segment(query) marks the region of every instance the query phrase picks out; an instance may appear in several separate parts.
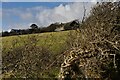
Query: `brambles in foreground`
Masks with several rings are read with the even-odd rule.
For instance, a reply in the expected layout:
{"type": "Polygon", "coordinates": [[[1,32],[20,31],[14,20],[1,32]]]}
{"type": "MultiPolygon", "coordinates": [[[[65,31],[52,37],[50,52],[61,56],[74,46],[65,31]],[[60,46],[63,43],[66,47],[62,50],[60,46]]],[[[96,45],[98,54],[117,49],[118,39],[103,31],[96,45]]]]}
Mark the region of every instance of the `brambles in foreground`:
{"type": "Polygon", "coordinates": [[[29,38],[29,42],[28,40],[24,46],[22,46],[15,48],[11,51],[8,52],[10,53],[5,53],[5,55],[3,55],[3,72],[5,79],[6,77],[10,78],[8,77],[21,78],[37,78],[42,76],[41,74],[42,70],[46,67],[46,65],[50,64],[53,58],[52,58],[51,53],[48,49],[44,47],[36,46],[37,41],[36,38],[33,37],[29,38]],[[10,71],[12,74],[7,75],[10,71]]]}
{"type": "Polygon", "coordinates": [[[20,40],[25,39],[24,44],[24,45],[19,46],[19,45],[15,39],[11,45],[12,45],[11,50],[4,50],[3,59],[3,74],[5,78],[9,77],[9,78],[13,77],[14,78],[53,78],[58,76],[59,75],[61,79],[63,76],[65,80],[66,79],[76,78],[80,79],[87,78],[92,78],[109,79],[107,80],[113,79],[113,80],[118,78],[119,80],[120,76],[120,30],[119,26],[120,22],[120,17],[119,13],[120,9],[120,3],[100,3],[102,4],[97,4],[93,9],[90,16],[87,18],[85,20],[81,25],[81,26],[80,30],[72,31],[65,36],[62,36],[65,35],[63,32],[59,33],[63,35],[60,35],[56,33],[57,35],[48,34],[50,35],[45,36],[45,33],[39,40],[38,36],[28,36],[26,40],[25,37],[24,37],[20,40]],[[43,42],[42,46],[41,47],[41,42],[43,42]],[[57,73],[59,73],[59,68],[60,70],[60,74],[57,73]],[[47,39],[42,39],[45,38],[47,39]],[[64,57],[64,62],[63,60],[64,57]],[[60,68],[61,65],[61,70],[60,68]]]}
{"type": "Polygon", "coordinates": [[[111,80],[119,79],[120,77],[120,36],[120,25],[119,27],[120,21],[120,2],[112,3],[104,3],[106,2],[98,4],[92,9],[91,14],[88,18],[86,18],[82,25],[82,26],[79,31],[76,31],[76,33],[71,33],[74,35],[71,35],[70,39],[71,39],[69,43],[71,43],[73,48],[64,53],[65,55],[64,61],[61,66],[60,75],[59,75],[61,79],[64,78],[65,80],[67,79],[78,78],[76,79],[91,78],[97,78],[111,80]]]}
{"type": "MultiPolygon", "coordinates": [[[[53,53],[50,49],[51,46],[42,46],[38,45],[39,40],[38,37],[38,36],[31,35],[27,37],[29,39],[25,39],[24,45],[17,45],[20,44],[18,40],[19,39],[14,40],[14,41],[11,45],[11,50],[5,51],[7,50],[4,50],[4,54],[2,55],[3,61],[2,60],[3,67],[2,72],[3,78],[41,78],[56,77],[59,71],[60,66],[62,59],[62,57],[59,62],[57,59],[57,63],[54,63],[54,65],[51,65],[56,59],[58,55],[58,54],[53,53]]],[[[46,45],[45,43],[44,45],[46,45]]]]}

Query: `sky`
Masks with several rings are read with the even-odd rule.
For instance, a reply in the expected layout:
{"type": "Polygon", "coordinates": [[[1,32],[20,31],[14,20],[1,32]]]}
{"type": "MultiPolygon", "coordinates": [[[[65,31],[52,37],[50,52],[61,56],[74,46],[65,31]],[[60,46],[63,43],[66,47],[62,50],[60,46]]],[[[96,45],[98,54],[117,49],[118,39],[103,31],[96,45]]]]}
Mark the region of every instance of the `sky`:
{"type": "MultiPolygon", "coordinates": [[[[71,21],[77,19],[81,20],[83,16],[84,9],[83,6],[85,6],[86,10],[86,16],[89,15],[90,10],[93,5],[95,5],[96,1],[97,0],[92,0],[89,2],[86,1],[88,0],[83,0],[87,2],[74,2],[79,0],[76,0],[72,1],[72,0],[64,2],[56,2],[55,0],[51,0],[54,2],[50,2],[50,0],[44,0],[47,2],[41,2],[43,1],[38,2],[35,0],[37,2],[33,2],[29,0],[31,2],[23,2],[26,0],[19,2],[18,2],[14,0],[5,0],[3,1],[2,2],[2,8],[0,8],[0,17],[2,17],[2,25],[0,23],[0,26],[2,26],[2,29],[4,31],[12,29],[25,29],[29,28],[29,27],[32,23],[36,23],[39,27],[44,27],[50,25],[52,23],[58,22],[62,23],[71,21]]],[[[0,4],[1,6],[1,2],[0,4]]]]}
{"type": "MultiPolygon", "coordinates": [[[[40,26],[44,26],[48,25],[43,22],[42,23],[39,21],[39,17],[41,17],[42,16],[43,18],[45,14],[50,13],[50,12],[46,10],[51,10],[56,7],[60,5],[61,4],[66,4],[68,3],[64,3],[58,2],[60,3],[52,2],[3,2],[2,5],[2,29],[4,30],[13,29],[11,28],[16,28],[20,29],[25,28],[25,29],[29,27],[30,24],[35,23],[39,25],[40,26]],[[39,16],[40,14],[44,12],[45,11],[46,11],[48,12],[44,14],[40,16],[39,16]]],[[[47,19],[45,15],[45,19],[42,20],[44,20],[48,19],[48,17],[47,19]]]]}

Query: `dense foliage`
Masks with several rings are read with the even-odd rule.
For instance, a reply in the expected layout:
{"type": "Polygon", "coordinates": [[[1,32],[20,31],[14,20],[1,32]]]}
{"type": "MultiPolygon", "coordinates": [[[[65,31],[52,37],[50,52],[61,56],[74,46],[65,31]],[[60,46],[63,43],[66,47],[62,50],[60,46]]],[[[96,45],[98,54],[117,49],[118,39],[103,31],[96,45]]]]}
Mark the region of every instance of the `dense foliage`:
{"type": "Polygon", "coordinates": [[[92,9],[91,14],[88,18],[86,18],[82,25],[82,26],[78,32],[72,33],[74,35],[72,35],[70,40],[73,48],[64,53],[65,55],[66,53],[65,58],[63,64],[62,63],[61,68],[60,77],[65,79],[78,78],[97,78],[111,80],[119,79],[120,77],[120,36],[120,2],[110,3],[112,2],[105,2],[101,3],[97,3],[97,5],[92,9]]]}
{"type": "MultiPolygon", "coordinates": [[[[68,28],[66,30],[70,29],[68,26],[71,26],[71,30],[72,28],[73,29],[72,25],[77,27],[81,26],[80,28],[73,31],[69,31],[68,35],[67,35],[65,40],[63,40],[63,36],[59,36],[56,32],[57,36],[53,38],[49,39],[48,37],[50,37],[50,35],[46,37],[46,38],[50,40],[42,40],[41,38],[41,42],[45,42],[46,43],[41,46],[38,45],[38,36],[28,36],[28,39],[24,41],[24,45],[18,47],[18,43],[14,42],[13,41],[12,47],[13,48],[9,50],[5,49],[3,51],[3,69],[2,74],[4,78],[44,78],[52,78],[50,79],[61,77],[58,79],[64,79],[66,80],[74,78],[81,79],[86,78],[90,79],[97,78],[101,79],[112,80],[119,79],[120,77],[120,14],[120,2],[110,3],[112,2],[104,2],[102,3],[97,3],[95,7],[94,6],[91,12],[90,16],[85,18],[82,23],[83,24],[77,24],[73,21],[72,23],[60,24],[60,26],[64,25],[64,28],[68,28]],[[57,47],[58,46],[62,47],[60,48],[60,52],[56,54],[52,53],[57,47]],[[64,43],[60,46],[55,42],[60,42],[61,37],[64,43]],[[54,48],[51,50],[49,46],[50,46],[54,44],[54,48]],[[52,40],[54,40],[52,44],[48,45],[52,40]],[[48,46],[43,46],[43,45],[47,45],[48,46]],[[65,44],[67,45],[62,45],[65,44]]],[[[51,24],[47,30],[47,31],[52,30],[49,32],[54,31],[54,30],[58,24],[56,22],[55,24],[51,24]]],[[[33,27],[30,29],[35,29],[38,27],[33,27]]],[[[63,33],[65,32],[61,32],[61,34],[63,33]]]]}

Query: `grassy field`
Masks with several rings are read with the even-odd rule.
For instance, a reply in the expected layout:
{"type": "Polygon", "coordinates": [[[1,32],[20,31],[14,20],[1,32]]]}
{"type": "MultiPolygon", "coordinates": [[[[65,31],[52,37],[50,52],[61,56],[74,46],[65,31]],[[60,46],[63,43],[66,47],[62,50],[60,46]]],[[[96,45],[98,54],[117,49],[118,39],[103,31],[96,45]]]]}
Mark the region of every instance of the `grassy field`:
{"type": "MultiPolygon", "coordinates": [[[[22,75],[21,72],[24,73],[25,72],[24,70],[22,71],[20,72],[19,69],[14,68],[15,65],[18,64],[18,66],[23,65],[24,61],[26,62],[26,65],[31,67],[31,66],[35,67],[34,64],[34,62],[32,63],[33,60],[42,67],[44,68],[39,70],[38,70],[39,68],[40,67],[36,67],[37,71],[38,71],[40,72],[38,73],[37,73],[33,71],[35,74],[32,75],[39,74],[41,74],[41,70],[42,70],[46,67],[50,65],[57,57],[58,56],[66,50],[68,46],[66,41],[68,40],[68,35],[70,31],[62,31],[60,32],[54,32],[40,33],[36,34],[22,35],[4,37],[2,38],[2,42],[3,48],[2,49],[3,65],[4,69],[6,67],[9,69],[7,70],[5,69],[4,77],[10,78],[11,77],[9,76],[13,74],[19,76],[17,77],[21,77],[22,75]],[[37,49],[33,48],[33,50],[29,49],[31,50],[31,52],[26,52],[29,51],[24,49],[26,45],[27,43],[27,46],[31,47],[31,45],[37,44],[35,45],[39,48],[37,49]],[[48,52],[47,53],[43,51],[42,52],[39,50],[37,50],[41,48],[39,47],[44,47],[48,49],[49,50],[48,52]],[[23,57],[25,57],[25,59],[26,60],[22,59],[21,55],[19,58],[20,53],[21,54],[27,55],[23,57]],[[41,59],[43,58],[43,61],[41,63],[40,60],[41,59]],[[45,54],[45,56],[44,54],[42,58],[42,53],[45,54]],[[21,48],[22,48],[23,52],[22,54],[21,48]],[[49,55],[49,51],[50,51],[51,55],[50,53],[50,56],[49,55]],[[48,59],[49,58],[49,61],[45,61],[48,59]],[[29,55],[31,57],[26,57],[29,55]],[[28,63],[31,61],[31,64],[28,63]],[[39,60],[37,60],[37,58],[38,57],[39,60]],[[13,70],[15,69],[15,71],[12,71],[13,70]],[[39,56],[35,57],[37,55],[39,56]],[[35,52],[33,51],[36,50],[35,52]],[[40,51],[41,53],[39,54],[40,51]],[[50,57],[46,57],[48,56],[49,56],[50,57]],[[25,61],[27,61],[28,59],[28,62],[25,61]],[[33,55],[35,54],[35,56],[33,55]],[[10,59],[10,63],[9,61],[10,59]],[[11,70],[12,72],[10,72],[11,70]],[[32,52],[32,55],[31,53],[32,52]]],[[[60,69],[60,64],[62,60],[64,59],[62,57],[60,60],[59,58],[60,63],[58,61],[58,64],[54,65],[48,70],[42,73],[44,73],[45,74],[41,76],[44,77],[57,77],[60,69]]]]}
{"type": "Polygon", "coordinates": [[[69,31],[63,31],[61,32],[51,32],[45,33],[31,34],[25,35],[13,36],[3,37],[2,40],[3,49],[8,51],[13,48],[13,44],[15,48],[16,47],[17,47],[25,45],[25,44],[31,36],[31,38],[34,37],[37,39],[37,46],[46,46],[50,48],[50,50],[54,52],[55,53],[56,53],[60,52],[63,47],[64,45],[65,47],[65,43],[67,38],[66,36],[67,36],[69,31]]]}

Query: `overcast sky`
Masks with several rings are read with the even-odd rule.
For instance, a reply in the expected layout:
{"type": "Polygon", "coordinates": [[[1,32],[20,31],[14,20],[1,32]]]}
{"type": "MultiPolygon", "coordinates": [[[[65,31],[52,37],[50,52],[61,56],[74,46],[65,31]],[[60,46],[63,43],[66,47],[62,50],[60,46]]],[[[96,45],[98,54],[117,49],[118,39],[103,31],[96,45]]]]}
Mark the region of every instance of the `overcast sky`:
{"type": "MultiPolygon", "coordinates": [[[[35,23],[39,26],[47,26],[52,23],[59,22],[67,22],[71,21],[75,19],[80,19],[80,20],[82,19],[84,10],[83,5],[85,5],[86,11],[87,9],[86,15],[88,15],[90,10],[93,5],[95,5],[96,1],[97,0],[89,0],[89,3],[88,1],[87,3],[88,0],[84,0],[85,1],[87,2],[76,2],[75,1],[79,1],[78,0],[74,0],[74,2],[73,2],[72,1],[72,0],[64,2],[54,2],[56,0],[53,0],[53,2],[48,2],[50,1],[51,0],[46,0],[44,1],[49,1],[47,2],[13,2],[16,0],[4,0],[2,3],[2,10],[0,7],[0,15],[2,14],[2,16],[1,15],[0,17],[2,17],[2,26],[2,30],[16,29],[25,29],[29,28],[30,24],[35,23]]],[[[37,0],[40,1],[42,0],[37,0]]]]}

